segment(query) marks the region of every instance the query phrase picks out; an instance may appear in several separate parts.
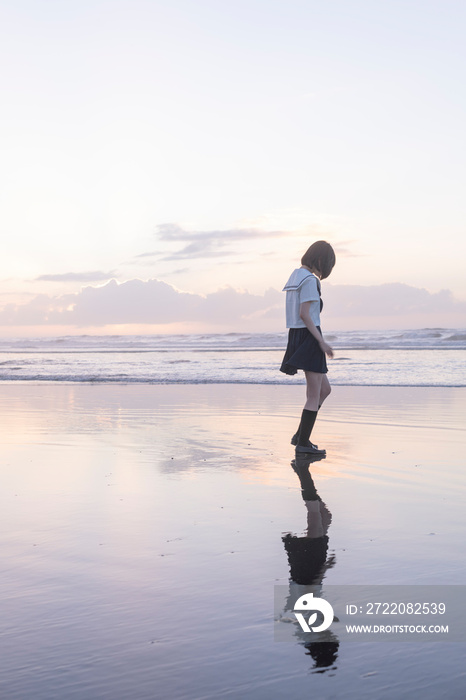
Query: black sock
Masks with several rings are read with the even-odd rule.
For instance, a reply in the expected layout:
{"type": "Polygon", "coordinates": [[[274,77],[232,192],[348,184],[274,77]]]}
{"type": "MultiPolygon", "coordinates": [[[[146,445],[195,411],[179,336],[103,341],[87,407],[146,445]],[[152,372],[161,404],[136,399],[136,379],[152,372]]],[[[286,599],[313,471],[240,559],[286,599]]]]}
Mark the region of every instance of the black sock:
{"type": "Polygon", "coordinates": [[[303,500],[313,500],[317,498],[317,494],[313,480],[309,470],[310,463],[309,460],[301,460],[297,459],[295,463],[296,467],[295,471],[297,472],[300,482],[302,492],[303,500]]]}
{"type": "Polygon", "coordinates": [[[310,411],[303,408],[302,414],[299,433],[298,441],[298,445],[303,446],[307,446],[317,415],[317,411],[310,411]]]}
{"type": "MultiPolygon", "coordinates": [[[[300,432],[302,423],[302,419],[301,419],[297,430],[295,434],[297,438],[298,437],[299,437],[300,432]]],[[[321,403],[318,407],[317,411],[319,411],[321,407],[322,404],[321,403]]]]}

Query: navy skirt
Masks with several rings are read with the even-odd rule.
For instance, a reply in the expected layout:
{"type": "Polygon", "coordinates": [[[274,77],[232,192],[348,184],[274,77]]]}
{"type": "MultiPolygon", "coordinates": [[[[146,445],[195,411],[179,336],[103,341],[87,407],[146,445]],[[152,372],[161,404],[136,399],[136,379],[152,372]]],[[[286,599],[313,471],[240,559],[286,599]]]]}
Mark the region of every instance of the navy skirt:
{"type": "MultiPolygon", "coordinates": [[[[288,375],[292,375],[296,374],[298,369],[319,373],[326,373],[328,372],[325,354],[320,347],[317,341],[307,328],[289,328],[288,342],[286,350],[280,370],[288,375]]],[[[318,331],[322,335],[320,327],[317,326],[318,331]]]]}

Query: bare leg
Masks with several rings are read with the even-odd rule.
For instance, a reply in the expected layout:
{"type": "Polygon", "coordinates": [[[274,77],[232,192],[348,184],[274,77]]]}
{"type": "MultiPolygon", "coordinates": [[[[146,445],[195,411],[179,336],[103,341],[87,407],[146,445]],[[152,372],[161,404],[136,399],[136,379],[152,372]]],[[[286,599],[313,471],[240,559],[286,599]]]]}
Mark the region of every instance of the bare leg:
{"type": "Polygon", "coordinates": [[[320,373],[305,371],[306,383],[306,402],[304,408],[306,410],[313,411],[317,411],[319,407],[323,379],[324,375],[320,373]]]}
{"type": "Polygon", "coordinates": [[[326,398],[330,395],[331,391],[331,387],[328,379],[326,374],[322,374],[322,381],[320,393],[319,403],[319,407],[322,405],[326,398]]]}

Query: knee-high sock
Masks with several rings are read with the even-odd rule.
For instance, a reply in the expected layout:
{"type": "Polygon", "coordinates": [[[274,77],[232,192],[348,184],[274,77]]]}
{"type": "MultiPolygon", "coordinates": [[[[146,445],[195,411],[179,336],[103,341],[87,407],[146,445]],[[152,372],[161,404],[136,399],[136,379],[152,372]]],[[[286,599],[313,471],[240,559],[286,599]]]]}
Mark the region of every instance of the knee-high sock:
{"type": "Polygon", "coordinates": [[[317,415],[317,411],[310,411],[303,408],[302,414],[299,434],[298,441],[298,445],[307,446],[317,415]]]}
{"type": "MultiPolygon", "coordinates": [[[[299,436],[301,428],[301,419],[297,430],[295,435],[299,438],[299,436]]],[[[322,404],[321,403],[318,407],[317,411],[319,411],[321,407],[322,404]]]]}

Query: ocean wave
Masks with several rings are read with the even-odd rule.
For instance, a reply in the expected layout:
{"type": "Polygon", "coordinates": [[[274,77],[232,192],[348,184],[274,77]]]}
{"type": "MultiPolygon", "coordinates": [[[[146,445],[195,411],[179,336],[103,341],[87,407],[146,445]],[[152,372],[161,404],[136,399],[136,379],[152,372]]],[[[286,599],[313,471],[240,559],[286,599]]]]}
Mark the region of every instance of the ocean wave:
{"type": "MultiPolygon", "coordinates": [[[[31,353],[64,352],[155,352],[188,350],[226,352],[282,349],[286,346],[287,332],[270,333],[183,334],[163,335],[113,335],[105,336],[79,335],[48,338],[34,338],[0,339],[0,352],[8,353],[15,352],[31,353]]],[[[424,329],[381,331],[332,331],[324,334],[327,340],[337,349],[350,349],[354,348],[367,349],[420,349],[443,348],[466,349],[466,329],[453,329],[430,328],[424,329]]]]}
{"type": "MultiPolygon", "coordinates": [[[[227,334],[156,336],[65,336],[57,338],[21,339],[3,339],[0,343],[0,381],[67,382],[109,383],[116,382],[162,384],[230,383],[253,384],[303,384],[303,373],[292,379],[280,373],[279,368],[286,343],[286,333],[264,334],[231,333],[227,334]]],[[[423,329],[402,331],[347,331],[328,335],[335,350],[335,358],[329,362],[330,380],[334,385],[369,386],[466,386],[466,332],[462,329],[423,329]]]]}
{"type": "Polygon", "coordinates": [[[451,336],[448,337],[447,340],[452,341],[459,342],[466,342],[466,333],[458,333],[460,334],[455,334],[451,336]]]}
{"type": "MultiPolygon", "coordinates": [[[[242,380],[232,379],[203,378],[195,379],[166,379],[144,378],[125,376],[102,377],[96,376],[84,377],[80,375],[31,375],[19,377],[13,375],[2,378],[2,383],[21,384],[19,383],[54,384],[58,383],[65,384],[115,384],[176,385],[230,384],[247,385],[265,385],[284,386],[295,385],[304,386],[302,379],[267,380],[255,379],[242,380]]],[[[352,381],[332,381],[332,386],[358,386],[379,387],[442,388],[466,388],[466,383],[406,382],[387,382],[368,381],[364,382],[352,381]]]]}

